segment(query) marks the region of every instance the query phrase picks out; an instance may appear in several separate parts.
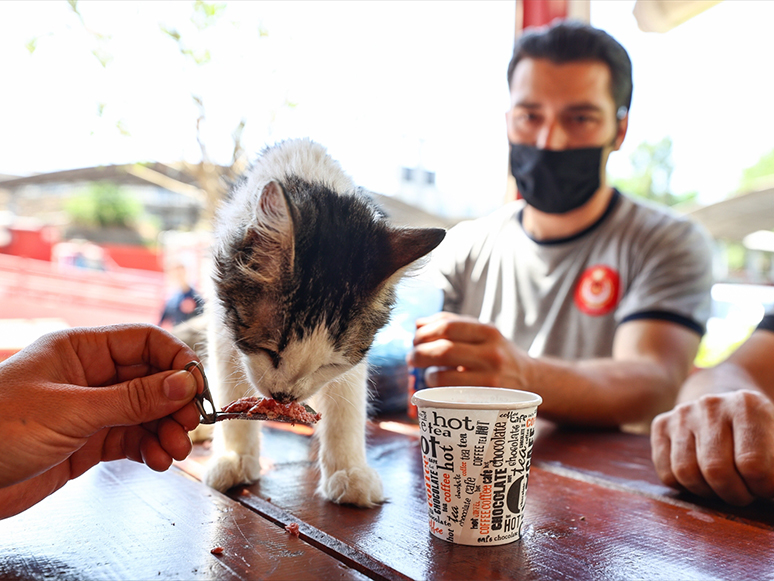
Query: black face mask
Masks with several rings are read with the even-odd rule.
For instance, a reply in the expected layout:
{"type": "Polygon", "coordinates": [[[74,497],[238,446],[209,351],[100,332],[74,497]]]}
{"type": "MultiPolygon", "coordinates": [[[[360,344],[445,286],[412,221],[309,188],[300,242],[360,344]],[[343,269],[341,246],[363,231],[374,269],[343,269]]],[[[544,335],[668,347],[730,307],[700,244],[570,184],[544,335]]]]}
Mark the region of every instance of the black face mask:
{"type": "Polygon", "coordinates": [[[539,149],[533,146],[518,144],[511,144],[510,162],[512,173],[516,180],[519,192],[528,204],[542,212],[553,214],[562,214],[575,209],[588,202],[601,185],[600,179],[603,147],[556,150],[539,149]]]}

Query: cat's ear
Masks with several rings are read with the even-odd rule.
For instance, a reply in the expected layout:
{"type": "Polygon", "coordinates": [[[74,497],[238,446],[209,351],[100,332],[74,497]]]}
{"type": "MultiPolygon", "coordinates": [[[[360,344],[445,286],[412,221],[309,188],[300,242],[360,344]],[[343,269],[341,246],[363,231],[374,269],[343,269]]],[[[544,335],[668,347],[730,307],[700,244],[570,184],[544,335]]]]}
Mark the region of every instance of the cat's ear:
{"type": "Polygon", "coordinates": [[[270,229],[275,230],[279,233],[284,233],[288,235],[292,238],[293,230],[292,219],[290,210],[284,190],[281,184],[275,181],[271,181],[265,185],[259,197],[255,218],[258,224],[270,229]]]}
{"type": "Polygon", "coordinates": [[[388,272],[383,273],[385,279],[429,253],[440,244],[447,232],[440,228],[402,228],[392,230],[390,240],[390,248],[385,266],[388,272]]]}
{"type": "Polygon", "coordinates": [[[248,265],[255,275],[265,283],[276,282],[284,268],[293,269],[294,243],[294,231],[291,210],[281,184],[272,180],[262,189],[255,211],[255,216],[246,233],[244,242],[250,249],[253,258],[248,265]]]}

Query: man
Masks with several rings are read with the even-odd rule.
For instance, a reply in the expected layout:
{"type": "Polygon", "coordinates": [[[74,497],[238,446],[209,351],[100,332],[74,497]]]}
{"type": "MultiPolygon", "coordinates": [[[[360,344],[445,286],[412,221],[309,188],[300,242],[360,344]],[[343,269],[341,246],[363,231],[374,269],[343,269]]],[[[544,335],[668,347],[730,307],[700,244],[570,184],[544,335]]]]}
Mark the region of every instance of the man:
{"type": "Polygon", "coordinates": [[[167,300],[164,310],[160,318],[158,325],[165,328],[170,329],[195,317],[202,315],[204,311],[204,300],[189,283],[185,264],[176,261],[168,270],[170,277],[178,290],[167,300]]]}
{"type": "Polygon", "coordinates": [[[774,362],[770,356],[774,351],[774,314],[766,315],[752,336],[724,362],[713,368],[699,371],[689,378],[679,395],[680,404],[674,410],[657,416],[652,425],[651,436],[653,462],[660,478],[669,486],[682,487],[696,494],[707,497],[718,496],[728,503],[739,505],[749,504],[756,498],[774,498],[774,403],[774,362]]]}
{"type": "Polygon", "coordinates": [[[632,87],[630,59],[621,45],[606,33],[582,24],[558,23],[545,30],[525,33],[517,43],[508,71],[511,107],[506,116],[511,166],[522,200],[508,204],[488,217],[456,226],[432,257],[445,297],[445,312],[418,322],[413,350],[408,355],[409,365],[426,369],[426,385],[481,385],[525,389],[542,395],[541,416],[563,423],[604,426],[643,422],[672,407],[679,387],[692,366],[708,314],[711,277],[709,241],[694,223],[628,199],[605,184],[605,164],[610,153],[620,148],[626,134],[632,87]]]}

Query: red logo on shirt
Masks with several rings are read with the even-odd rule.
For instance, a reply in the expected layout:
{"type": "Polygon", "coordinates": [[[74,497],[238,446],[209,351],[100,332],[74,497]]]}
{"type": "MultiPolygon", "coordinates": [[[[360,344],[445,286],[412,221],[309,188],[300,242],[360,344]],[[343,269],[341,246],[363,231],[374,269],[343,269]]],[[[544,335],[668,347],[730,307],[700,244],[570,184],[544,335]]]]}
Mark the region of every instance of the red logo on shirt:
{"type": "Polygon", "coordinates": [[[576,287],[574,296],[575,304],[580,311],[591,316],[600,316],[611,312],[619,302],[620,288],[620,278],[618,272],[605,265],[595,265],[587,269],[582,275],[576,287]]]}

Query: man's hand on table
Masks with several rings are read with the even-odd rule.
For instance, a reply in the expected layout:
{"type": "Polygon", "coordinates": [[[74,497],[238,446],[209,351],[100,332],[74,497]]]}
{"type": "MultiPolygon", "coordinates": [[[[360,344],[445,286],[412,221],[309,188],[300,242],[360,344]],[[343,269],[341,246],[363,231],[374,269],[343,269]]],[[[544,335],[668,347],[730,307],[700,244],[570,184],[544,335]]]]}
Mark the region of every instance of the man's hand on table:
{"type": "Polygon", "coordinates": [[[174,459],[181,460],[190,453],[192,445],[187,433],[199,424],[199,414],[192,400],[200,388],[197,377],[183,370],[188,362],[198,360],[195,353],[178,339],[153,325],[118,325],[106,327],[73,329],[46,335],[0,365],[0,440],[4,443],[0,455],[0,519],[27,509],[100,462],[125,458],[144,463],[156,471],[167,470],[174,459]]]}
{"type": "Polygon", "coordinates": [[[658,413],[674,403],[674,394],[683,378],[679,371],[694,357],[699,337],[677,325],[658,321],[633,321],[621,326],[616,333],[612,357],[573,361],[552,357],[530,357],[526,352],[504,337],[495,326],[483,323],[471,317],[443,312],[418,321],[413,350],[407,355],[407,364],[417,368],[426,368],[425,379],[427,387],[470,385],[518,389],[536,393],[542,397],[541,417],[565,424],[607,427],[649,421],[658,413]]]}
{"type": "Polygon", "coordinates": [[[497,328],[492,325],[482,323],[473,317],[441,312],[426,318],[418,319],[414,347],[407,359],[408,365],[418,368],[430,368],[424,374],[428,387],[467,385],[528,389],[526,377],[531,359],[503,336],[497,328]]]}
{"type": "Polygon", "coordinates": [[[672,410],[655,417],[651,429],[652,458],[659,477],[667,485],[688,490],[703,497],[718,496],[728,503],[742,506],[750,503],[757,497],[774,499],[774,404],[763,394],[757,391],[741,390],[709,395],[679,405],[672,410]]]}

